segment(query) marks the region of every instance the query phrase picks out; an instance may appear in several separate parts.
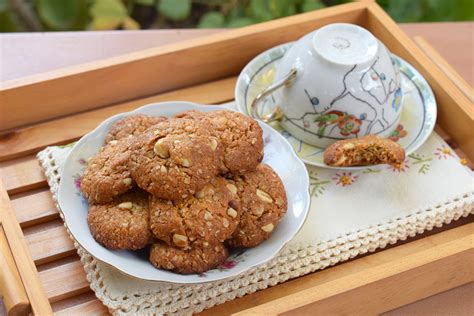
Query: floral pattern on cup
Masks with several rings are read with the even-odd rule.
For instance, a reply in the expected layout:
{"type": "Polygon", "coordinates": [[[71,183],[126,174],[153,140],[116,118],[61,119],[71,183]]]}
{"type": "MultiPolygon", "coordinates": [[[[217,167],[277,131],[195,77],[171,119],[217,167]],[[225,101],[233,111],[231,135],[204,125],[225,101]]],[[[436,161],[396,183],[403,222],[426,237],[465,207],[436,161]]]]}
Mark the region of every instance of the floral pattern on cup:
{"type": "Polygon", "coordinates": [[[394,96],[394,98],[392,102],[392,107],[397,113],[400,109],[400,107],[402,103],[402,93],[401,88],[399,88],[395,91],[394,96]]]}
{"type": "Polygon", "coordinates": [[[401,138],[405,137],[408,133],[407,132],[404,128],[402,124],[399,124],[397,127],[391,134],[388,138],[393,141],[396,142],[401,138]]]}
{"type": "Polygon", "coordinates": [[[333,125],[337,125],[339,129],[340,134],[344,136],[349,136],[352,134],[356,135],[360,132],[360,128],[362,124],[362,120],[357,118],[353,115],[346,113],[348,112],[334,111],[330,111],[326,113],[315,118],[314,121],[318,123],[318,133],[319,137],[324,137],[326,134],[327,127],[333,125]]]}

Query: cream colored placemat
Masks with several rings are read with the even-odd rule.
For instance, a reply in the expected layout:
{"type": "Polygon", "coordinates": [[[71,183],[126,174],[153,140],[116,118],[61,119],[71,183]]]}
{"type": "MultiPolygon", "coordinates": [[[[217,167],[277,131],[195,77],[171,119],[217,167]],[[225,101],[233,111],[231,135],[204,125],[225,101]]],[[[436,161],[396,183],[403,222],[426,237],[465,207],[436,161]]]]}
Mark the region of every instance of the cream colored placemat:
{"type": "MultiPolygon", "coordinates": [[[[407,238],[474,213],[474,175],[439,136],[434,133],[416,153],[409,155],[403,164],[396,166],[385,166],[369,168],[353,172],[341,171],[310,167],[312,206],[307,220],[298,235],[271,261],[237,277],[223,281],[183,286],[141,281],[128,277],[97,261],[75,243],[92,289],[109,310],[117,314],[191,314],[236,298],[327,267],[407,238]]],[[[47,148],[39,153],[38,157],[44,169],[55,201],[63,163],[71,148],[55,146],[47,148]]],[[[222,268],[230,269],[240,262],[238,258],[222,268]]]]}

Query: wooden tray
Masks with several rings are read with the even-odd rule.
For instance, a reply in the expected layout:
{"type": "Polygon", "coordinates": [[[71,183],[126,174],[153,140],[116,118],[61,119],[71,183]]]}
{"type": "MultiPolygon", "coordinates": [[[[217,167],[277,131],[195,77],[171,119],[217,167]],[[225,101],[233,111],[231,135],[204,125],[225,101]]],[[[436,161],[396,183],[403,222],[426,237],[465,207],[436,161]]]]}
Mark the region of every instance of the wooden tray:
{"type": "MultiPolygon", "coordinates": [[[[0,288],[7,310],[13,314],[24,314],[30,311],[38,315],[57,314],[102,313],[108,312],[90,289],[72,242],[68,237],[52,201],[44,176],[34,154],[48,145],[64,144],[77,139],[111,115],[130,110],[147,103],[171,100],[187,100],[200,103],[219,104],[232,100],[236,77],[245,64],[258,54],[271,47],[297,38],[328,23],[339,22],[355,23],[368,29],[384,42],[391,51],[407,60],[423,74],[434,90],[438,103],[438,132],[468,161],[474,161],[474,115],[469,100],[449,79],[398,27],[376,3],[370,1],[343,5],[248,27],[194,40],[134,53],[2,84],[0,92],[0,210],[0,288]]],[[[290,281],[207,310],[202,314],[254,313],[258,314],[279,313],[305,314],[309,312],[332,313],[380,313],[474,280],[470,267],[474,257],[472,246],[474,235],[473,215],[454,223],[393,247],[290,281]]]]}

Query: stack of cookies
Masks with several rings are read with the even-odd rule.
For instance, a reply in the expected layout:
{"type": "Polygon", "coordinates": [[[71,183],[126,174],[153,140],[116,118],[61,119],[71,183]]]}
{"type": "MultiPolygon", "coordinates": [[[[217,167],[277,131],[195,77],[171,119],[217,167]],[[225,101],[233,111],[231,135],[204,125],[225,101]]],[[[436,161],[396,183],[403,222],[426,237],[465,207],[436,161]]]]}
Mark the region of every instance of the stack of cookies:
{"type": "Polygon", "coordinates": [[[242,248],[255,247],[269,237],[287,210],[287,198],[281,180],[271,167],[261,162],[263,158],[262,130],[256,121],[239,113],[230,111],[203,112],[197,111],[186,111],[173,118],[153,117],[142,115],[129,116],[116,122],[111,128],[105,139],[105,144],[96,156],[90,158],[81,179],[81,191],[89,202],[88,224],[94,239],[109,249],[121,249],[136,250],[150,246],[150,261],[156,267],[185,274],[203,272],[218,266],[229,256],[228,248],[242,248]]]}

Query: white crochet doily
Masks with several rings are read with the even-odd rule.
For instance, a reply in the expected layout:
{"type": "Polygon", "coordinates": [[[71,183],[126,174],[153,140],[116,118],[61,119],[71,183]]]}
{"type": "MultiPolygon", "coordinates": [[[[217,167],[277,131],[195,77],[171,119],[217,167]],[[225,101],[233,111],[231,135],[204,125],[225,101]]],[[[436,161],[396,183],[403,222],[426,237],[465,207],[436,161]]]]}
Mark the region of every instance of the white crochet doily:
{"type": "MultiPolygon", "coordinates": [[[[439,136],[434,133],[417,153],[409,156],[402,165],[395,167],[376,167],[354,172],[342,172],[317,168],[309,168],[311,179],[312,208],[303,228],[293,240],[271,261],[237,277],[223,281],[184,286],[149,282],[133,279],[96,260],[74,241],[92,290],[111,312],[118,314],[191,314],[268,287],[327,267],[407,238],[474,213],[474,200],[473,175],[439,136]]],[[[59,183],[61,167],[70,150],[69,146],[63,147],[54,146],[39,152],[38,157],[44,169],[55,202],[59,183]]]]}

